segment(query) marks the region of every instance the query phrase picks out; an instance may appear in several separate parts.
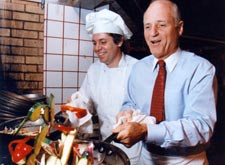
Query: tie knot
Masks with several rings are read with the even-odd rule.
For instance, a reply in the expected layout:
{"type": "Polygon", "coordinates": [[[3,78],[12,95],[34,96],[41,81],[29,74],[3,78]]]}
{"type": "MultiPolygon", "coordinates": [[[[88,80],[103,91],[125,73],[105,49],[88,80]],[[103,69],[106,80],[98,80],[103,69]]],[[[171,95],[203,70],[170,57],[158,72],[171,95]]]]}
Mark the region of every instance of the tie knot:
{"type": "Polygon", "coordinates": [[[159,60],[158,63],[160,67],[164,67],[165,66],[165,62],[163,60],[159,60]]]}

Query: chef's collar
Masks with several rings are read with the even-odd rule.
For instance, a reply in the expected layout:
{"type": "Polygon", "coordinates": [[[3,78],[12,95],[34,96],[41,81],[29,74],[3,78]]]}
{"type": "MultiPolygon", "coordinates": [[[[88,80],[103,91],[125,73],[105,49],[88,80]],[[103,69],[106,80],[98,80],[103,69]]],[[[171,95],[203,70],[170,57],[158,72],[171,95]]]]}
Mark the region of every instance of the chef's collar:
{"type": "Polygon", "coordinates": [[[121,67],[126,65],[126,61],[124,53],[122,53],[122,56],[119,62],[118,67],[121,67]]]}
{"type": "MultiPolygon", "coordinates": [[[[178,47],[177,51],[165,59],[164,62],[166,63],[166,67],[169,72],[172,72],[176,65],[178,61],[179,57],[181,53],[181,49],[179,48],[178,47]]],[[[153,56],[154,58],[153,62],[153,66],[152,70],[153,72],[156,67],[156,65],[158,61],[158,59],[153,56]]]]}

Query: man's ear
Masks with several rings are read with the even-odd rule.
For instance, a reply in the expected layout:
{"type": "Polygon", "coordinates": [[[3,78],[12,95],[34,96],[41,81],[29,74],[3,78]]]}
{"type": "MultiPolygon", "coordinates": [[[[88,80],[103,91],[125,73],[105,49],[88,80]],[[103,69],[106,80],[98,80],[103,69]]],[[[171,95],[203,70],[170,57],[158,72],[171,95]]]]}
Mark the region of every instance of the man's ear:
{"type": "Polygon", "coordinates": [[[179,35],[180,37],[183,33],[183,29],[184,23],[183,21],[179,21],[178,26],[177,26],[179,35]]]}
{"type": "Polygon", "coordinates": [[[120,47],[123,45],[124,41],[124,37],[121,37],[121,39],[118,44],[119,48],[120,47]]]}

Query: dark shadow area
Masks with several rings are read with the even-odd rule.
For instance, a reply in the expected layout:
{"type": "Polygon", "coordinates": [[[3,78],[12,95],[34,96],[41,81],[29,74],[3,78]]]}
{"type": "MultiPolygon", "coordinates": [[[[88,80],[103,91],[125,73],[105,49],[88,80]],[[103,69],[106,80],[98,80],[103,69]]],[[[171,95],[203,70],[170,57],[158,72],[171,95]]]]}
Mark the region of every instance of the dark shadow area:
{"type": "MultiPolygon", "coordinates": [[[[4,70],[3,70],[3,64],[2,64],[2,55],[0,59],[0,89],[5,89],[4,70]]],[[[1,54],[0,54],[1,55],[1,54]]]]}

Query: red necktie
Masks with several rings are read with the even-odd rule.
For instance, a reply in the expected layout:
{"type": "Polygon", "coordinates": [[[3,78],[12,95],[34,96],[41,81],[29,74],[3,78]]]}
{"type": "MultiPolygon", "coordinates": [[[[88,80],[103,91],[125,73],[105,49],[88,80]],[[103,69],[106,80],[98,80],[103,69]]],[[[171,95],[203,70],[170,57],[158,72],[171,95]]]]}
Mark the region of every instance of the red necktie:
{"type": "Polygon", "coordinates": [[[151,111],[150,115],[156,117],[157,124],[158,123],[162,121],[165,120],[165,116],[164,111],[165,111],[164,106],[164,97],[165,83],[166,77],[165,62],[163,60],[159,60],[158,62],[159,66],[159,69],[157,77],[155,83],[152,96],[151,111]]]}

